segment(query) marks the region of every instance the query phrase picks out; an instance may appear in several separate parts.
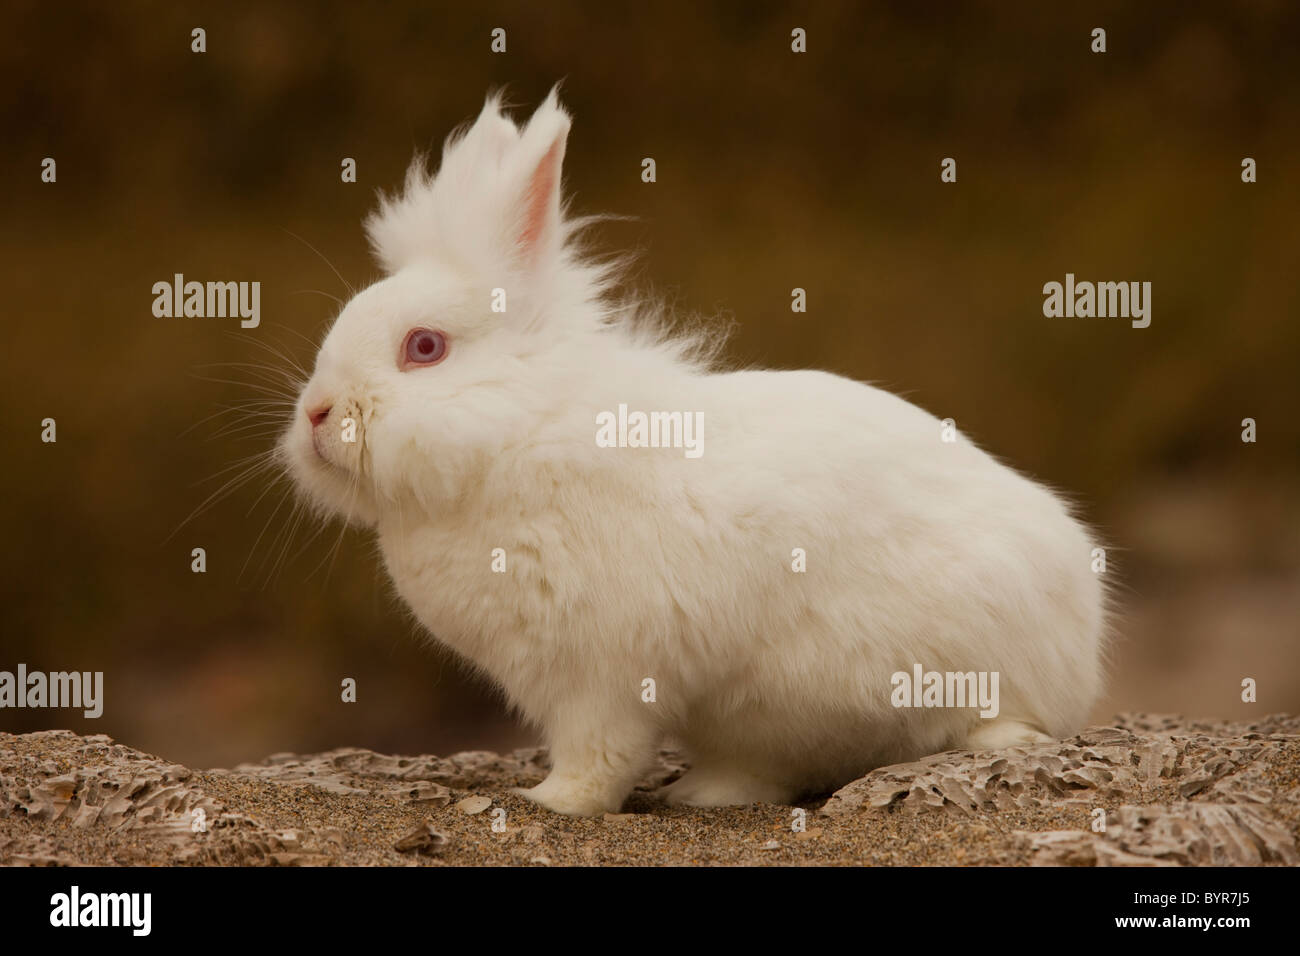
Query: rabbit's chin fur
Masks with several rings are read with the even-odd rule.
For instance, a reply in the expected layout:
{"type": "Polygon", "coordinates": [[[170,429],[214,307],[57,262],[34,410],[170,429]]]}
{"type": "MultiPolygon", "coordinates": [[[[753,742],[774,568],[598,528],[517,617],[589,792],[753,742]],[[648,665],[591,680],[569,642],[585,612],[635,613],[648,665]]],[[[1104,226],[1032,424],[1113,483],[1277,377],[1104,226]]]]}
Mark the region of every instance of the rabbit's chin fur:
{"type": "Polygon", "coordinates": [[[628,309],[608,304],[609,271],[578,257],[559,199],[560,170],[569,122],[554,93],[524,127],[515,127],[491,98],[472,128],[449,141],[436,179],[414,166],[402,195],[384,199],[367,229],[387,276],[347,304],[325,341],[281,450],[303,493],[323,510],[374,528],[395,587],[427,630],[501,685],[513,705],[544,732],[554,769],[524,796],[558,812],[583,816],[617,810],[666,740],[686,748],[692,769],[667,789],[668,800],[700,805],[782,802],[829,791],[871,768],[955,747],[999,747],[1070,734],[1085,720],[1101,689],[1105,594],[1092,566],[1094,542],[1056,495],[1000,463],[926,412],[882,390],[819,371],[711,371],[700,350],[708,338],[656,335],[628,309]],[[598,415],[628,409],[703,416],[699,458],[680,447],[602,447],[596,440],[598,415]],[[999,699],[995,718],[972,706],[895,706],[895,673],[997,672],[999,699]],[[445,332],[450,350],[438,365],[402,368],[403,337],[420,326],[445,332]],[[308,413],[329,410],[314,432],[308,413]]]}

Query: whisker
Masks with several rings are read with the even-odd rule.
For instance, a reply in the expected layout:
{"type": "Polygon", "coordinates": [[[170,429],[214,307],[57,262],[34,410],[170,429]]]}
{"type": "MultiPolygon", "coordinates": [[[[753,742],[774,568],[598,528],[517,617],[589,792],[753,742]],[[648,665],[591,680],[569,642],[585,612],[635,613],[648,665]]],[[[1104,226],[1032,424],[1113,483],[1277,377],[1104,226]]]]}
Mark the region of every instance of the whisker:
{"type": "MultiPolygon", "coordinates": [[[[271,512],[268,516],[252,546],[240,573],[241,580],[249,562],[256,551],[258,545],[285,503],[293,495],[293,488],[289,485],[280,496],[271,512]]],[[[259,572],[265,564],[265,556],[257,567],[259,572]]]]}
{"type": "Polygon", "coordinates": [[[250,342],[268,353],[273,357],[289,366],[297,372],[303,384],[311,377],[304,367],[286,351],[282,351],[270,342],[263,338],[246,338],[233,332],[227,332],[228,335],[237,337],[242,341],[250,342]]]}
{"type": "MultiPolygon", "coordinates": [[[[249,415],[263,415],[276,414],[268,411],[252,410],[252,406],[260,403],[248,403],[248,406],[224,406],[192,424],[178,434],[176,438],[183,437],[196,428],[223,415],[242,413],[249,415]]],[[[260,404],[272,404],[290,406],[296,403],[276,401],[267,399],[261,400],[260,404]]]]}
{"type": "MultiPolygon", "coordinates": [[[[298,496],[295,482],[284,480],[283,450],[278,440],[297,413],[298,397],[312,375],[295,354],[303,349],[272,334],[269,326],[263,335],[252,337],[243,332],[228,331],[224,334],[245,344],[251,342],[259,353],[243,361],[210,362],[193,366],[190,375],[205,382],[238,388],[251,399],[224,402],[181,432],[180,438],[205,425],[211,425],[210,440],[233,442],[270,441],[270,447],[227,463],[198,484],[218,484],[178,526],[169,539],[220,502],[255,481],[264,482],[247,508],[246,518],[266,507],[270,509],[250,548],[239,573],[240,581],[255,573],[265,589],[291,561],[299,556],[329,527],[325,520],[301,543],[298,531],[313,512],[308,502],[298,496]]],[[[356,293],[332,262],[310,243],[288,230],[283,230],[322,258],[351,295],[356,293]]],[[[284,330],[316,352],[319,344],[293,327],[283,326],[284,330]]],[[[332,300],[341,310],[346,301],[323,290],[305,289],[293,294],[316,294],[332,300]]],[[[321,563],[333,556],[327,552],[321,563]]]]}
{"type": "Polygon", "coordinates": [[[321,290],[311,289],[304,289],[302,290],[296,290],[289,294],[317,294],[333,300],[341,308],[345,307],[344,301],[337,297],[321,290]]]}
{"type": "Polygon", "coordinates": [[[275,454],[276,449],[270,448],[241,458],[224,466],[220,469],[207,477],[194,482],[194,487],[214,480],[226,473],[249,463],[264,460],[262,464],[271,464],[270,460],[275,454]]]}
{"type": "MultiPolygon", "coordinates": [[[[274,464],[274,450],[250,457],[254,459],[263,459],[247,466],[245,470],[231,478],[213,492],[190,513],[164,540],[164,544],[171,540],[179,531],[217,502],[230,494],[260,472],[274,464]]],[[[223,472],[246,464],[249,459],[245,459],[225,468],[223,472]]],[[[218,477],[222,472],[209,479],[218,477]]]]}
{"type": "MultiPolygon", "coordinates": [[[[328,526],[328,523],[324,521],[319,521],[316,528],[294,555],[289,559],[290,563],[297,560],[306,550],[308,546],[318,538],[328,526]]],[[[305,508],[299,521],[303,520],[306,516],[306,510],[305,508]]]]}
{"type": "Polygon", "coordinates": [[[299,331],[288,326],[283,326],[284,330],[296,335],[313,350],[313,352],[319,349],[320,342],[312,340],[299,331]]]}
{"type": "Polygon", "coordinates": [[[338,278],[347,290],[350,297],[354,297],[357,293],[355,291],[327,257],[306,240],[291,231],[287,229],[283,229],[284,232],[301,242],[322,259],[338,278]]]}
{"type": "Polygon", "coordinates": [[[252,437],[274,439],[284,432],[286,422],[284,416],[280,414],[275,414],[267,418],[251,421],[236,420],[223,426],[220,430],[210,436],[209,440],[216,440],[223,437],[238,436],[245,440],[252,437]]]}
{"type": "Polygon", "coordinates": [[[308,514],[307,507],[300,507],[291,518],[291,524],[282,549],[272,570],[273,579],[278,579],[281,572],[285,566],[304,552],[309,545],[322,533],[327,526],[327,522],[323,521],[318,522],[316,529],[287,563],[286,559],[295,535],[308,514]]]}
{"type": "Polygon", "coordinates": [[[249,388],[264,394],[274,396],[278,398],[283,398],[288,394],[280,389],[274,389],[268,386],[250,382],[195,375],[201,380],[217,384],[223,384],[237,386],[243,388],[249,388]]]}
{"type": "Polygon", "coordinates": [[[291,390],[296,393],[307,380],[286,369],[252,363],[224,362],[222,363],[208,363],[192,366],[197,369],[228,368],[246,370],[258,377],[256,381],[247,384],[279,385],[287,388],[283,395],[287,398],[291,390]]]}
{"type": "Polygon", "coordinates": [[[342,520],[339,534],[335,540],[333,545],[307,578],[313,577],[328,560],[328,566],[325,576],[325,581],[328,582],[337,553],[340,548],[348,526],[347,522],[351,515],[352,507],[355,501],[355,494],[358,485],[355,471],[349,483],[348,504],[342,520]]]}

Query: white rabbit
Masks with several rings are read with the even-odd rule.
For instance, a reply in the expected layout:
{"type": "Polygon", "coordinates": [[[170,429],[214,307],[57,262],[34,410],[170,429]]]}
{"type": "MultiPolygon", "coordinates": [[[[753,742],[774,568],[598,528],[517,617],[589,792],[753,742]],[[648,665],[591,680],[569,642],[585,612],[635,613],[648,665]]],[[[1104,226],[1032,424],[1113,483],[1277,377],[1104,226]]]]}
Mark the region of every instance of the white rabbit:
{"type": "Polygon", "coordinates": [[[1105,594],[1091,567],[1093,542],[1060,499],[958,436],[946,442],[938,419],[885,391],[819,371],[713,371],[705,338],[655,332],[654,311],[610,299],[613,264],[594,264],[574,249],[579,222],[565,219],[559,193],[569,118],[553,91],[524,127],[515,126],[492,97],[470,129],[448,140],[436,178],[417,159],[399,196],[382,199],[366,230],[387,276],[350,300],[325,340],[280,449],[299,487],[322,511],[374,529],[395,587],[427,630],[492,678],[549,743],[553,771],[523,795],[559,813],[588,816],[618,809],[666,739],[685,748],[692,768],[666,791],[669,801],[705,806],[790,801],[838,787],[875,766],[957,747],[997,747],[1069,734],[1085,719],[1101,688],[1105,594]],[[995,672],[1001,676],[998,715],[984,719],[973,707],[895,707],[892,675],[919,666],[941,672],[995,672]],[[703,425],[694,457],[681,447],[604,447],[597,431],[619,408],[678,412],[703,425]]]}

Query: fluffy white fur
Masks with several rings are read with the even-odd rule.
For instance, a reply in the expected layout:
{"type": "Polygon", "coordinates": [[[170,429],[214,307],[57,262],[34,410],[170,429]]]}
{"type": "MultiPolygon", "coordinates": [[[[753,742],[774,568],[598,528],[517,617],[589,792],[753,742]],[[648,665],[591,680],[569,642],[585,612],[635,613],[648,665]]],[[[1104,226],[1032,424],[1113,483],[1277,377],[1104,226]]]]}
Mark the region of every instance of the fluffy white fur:
{"type": "Polygon", "coordinates": [[[1057,496],[1004,466],[964,438],[947,445],[936,418],[888,392],[819,371],[713,371],[693,351],[701,342],[647,333],[631,307],[610,304],[607,270],[579,257],[560,200],[560,167],[570,120],[553,93],[521,129],[491,99],[469,130],[447,142],[436,178],[417,161],[400,196],[384,199],[366,227],[387,276],[350,301],[325,340],[282,447],[292,475],[319,508],[374,529],[396,588],[428,631],[490,675],[551,745],[552,773],[524,795],[562,814],[588,815],[617,810],[665,738],[685,746],[693,769],[668,789],[668,799],[699,805],[784,801],[834,788],[873,767],[955,747],[994,747],[1071,733],[1085,718],[1102,684],[1103,589],[1090,568],[1091,539],[1057,496]],[[999,671],[1001,715],[983,721],[974,709],[894,709],[890,675],[916,663],[937,671],[999,671]],[[678,449],[600,448],[595,442],[596,414],[619,406],[704,412],[704,455],[690,460],[678,449]],[[445,362],[403,371],[398,364],[404,335],[415,326],[441,330],[451,343],[445,362]],[[308,411],[331,407],[314,444],[308,411]],[[338,422],[356,420],[357,442],[342,442],[338,422]],[[506,314],[489,309],[496,287],[507,291],[506,314]],[[807,551],[807,573],[790,569],[795,547],[807,551]],[[642,702],[643,679],[656,680],[657,702],[642,702]],[[490,568],[496,547],[507,553],[507,573],[490,568]]]}

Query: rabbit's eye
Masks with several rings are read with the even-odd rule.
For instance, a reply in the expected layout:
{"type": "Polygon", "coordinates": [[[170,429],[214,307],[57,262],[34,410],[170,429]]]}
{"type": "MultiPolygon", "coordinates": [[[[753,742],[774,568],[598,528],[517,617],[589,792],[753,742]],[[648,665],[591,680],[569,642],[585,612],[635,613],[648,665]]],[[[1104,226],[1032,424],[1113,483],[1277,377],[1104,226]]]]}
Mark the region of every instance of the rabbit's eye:
{"type": "Polygon", "coordinates": [[[447,342],[444,333],[424,328],[416,328],[407,333],[403,347],[401,364],[403,369],[418,365],[431,365],[443,360],[447,351],[447,342]]]}

